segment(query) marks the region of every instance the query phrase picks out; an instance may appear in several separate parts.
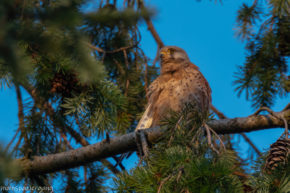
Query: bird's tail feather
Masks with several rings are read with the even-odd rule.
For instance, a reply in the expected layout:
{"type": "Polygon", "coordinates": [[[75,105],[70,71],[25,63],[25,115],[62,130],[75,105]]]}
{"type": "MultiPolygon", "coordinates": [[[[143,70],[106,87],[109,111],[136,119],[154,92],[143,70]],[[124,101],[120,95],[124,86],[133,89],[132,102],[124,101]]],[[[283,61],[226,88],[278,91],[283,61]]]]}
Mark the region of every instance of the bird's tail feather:
{"type": "Polygon", "coordinates": [[[149,128],[151,127],[153,120],[153,114],[151,108],[152,108],[152,104],[149,104],[146,109],[142,116],[142,117],[139,122],[136,128],[136,130],[144,129],[149,128]]]}

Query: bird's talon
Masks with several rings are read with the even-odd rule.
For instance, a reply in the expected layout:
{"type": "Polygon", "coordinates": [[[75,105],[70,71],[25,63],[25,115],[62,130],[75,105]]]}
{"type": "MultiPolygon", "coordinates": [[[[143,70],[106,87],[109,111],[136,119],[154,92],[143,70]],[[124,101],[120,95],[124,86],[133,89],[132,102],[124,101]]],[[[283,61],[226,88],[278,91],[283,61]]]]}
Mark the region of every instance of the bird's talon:
{"type": "Polygon", "coordinates": [[[137,149],[140,157],[148,157],[148,151],[149,153],[148,146],[148,145],[145,133],[143,130],[137,130],[135,134],[136,134],[136,139],[137,149]]]}

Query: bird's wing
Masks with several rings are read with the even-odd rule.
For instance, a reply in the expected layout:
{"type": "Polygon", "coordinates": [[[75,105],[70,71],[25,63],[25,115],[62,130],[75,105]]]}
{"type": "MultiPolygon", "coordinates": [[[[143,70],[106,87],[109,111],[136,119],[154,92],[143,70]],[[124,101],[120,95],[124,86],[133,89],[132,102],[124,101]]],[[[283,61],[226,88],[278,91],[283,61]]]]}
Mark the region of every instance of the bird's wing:
{"type": "Polygon", "coordinates": [[[151,126],[153,121],[152,110],[151,111],[152,107],[152,104],[149,104],[146,109],[142,116],[142,117],[139,122],[136,128],[136,130],[144,129],[152,127],[151,126]]]}
{"type": "Polygon", "coordinates": [[[140,120],[136,128],[136,130],[150,128],[152,125],[154,117],[153,107],[155,102],[156,102],[158,97],[159,97],[160,92],[162,89],[160,85],[160,81],[159,78],[157,78],[151,83],[148,89],[148,95],[147,93],[148,98],[148,102],[147,107],[140,120]]]}
{"type": "Polygon", "coordinates": [[[206,91],[207,97],[208,95],[211,101],[211,92],[212,92],[208,82],[201,72],[200,72],[198,67],[192,63],[190,63],[191,68],[198,70],[200,77],[199,77],[201,82],[204,84],[201,84],[205,86],[204,90],[206,91]]]}
{"type": "Polygon", "coordinates": [[[180,100],[184,100],[186,102],[185,103],[193,101],[197,106],[199,111],[204,112],[208,112],[209,106],[211,102],[211,90],[209,85],[207,81],[200,71],[199,70],[194,64],[190,63],[190,65],[189,66],[185,68],[185,74],[181,75],[184,77],[183,81],[180,85],[181,90],[185,90],[186,91],[182,92],[180,100]]]}

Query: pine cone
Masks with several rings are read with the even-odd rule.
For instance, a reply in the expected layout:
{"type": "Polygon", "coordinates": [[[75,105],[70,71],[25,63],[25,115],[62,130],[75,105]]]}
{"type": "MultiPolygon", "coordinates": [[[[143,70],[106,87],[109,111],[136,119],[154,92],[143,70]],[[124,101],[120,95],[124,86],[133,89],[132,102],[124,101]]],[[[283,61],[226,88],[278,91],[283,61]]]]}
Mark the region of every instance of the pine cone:
{"type": "Polygon", "coordinates": [[[64,97],[70,97],[72,92],[75,92],[79,90],[78,80],[75,73],[68,73],[64,74],[62,73],[56,73],[54,77],[51,81],[51,88],[50,92],[52,93],[56,93],[60,94],[64,97]]]}
{"type": "Polygon", "coordinates": [[[270,146],[270,149],[269,154],[266,161],[265,168],[267,170],[274,170],[280,163],[285,164],[287,161],[288,156],[290,152],[290,140],[288,139],[278,139],[277,141],[270,146]]]}

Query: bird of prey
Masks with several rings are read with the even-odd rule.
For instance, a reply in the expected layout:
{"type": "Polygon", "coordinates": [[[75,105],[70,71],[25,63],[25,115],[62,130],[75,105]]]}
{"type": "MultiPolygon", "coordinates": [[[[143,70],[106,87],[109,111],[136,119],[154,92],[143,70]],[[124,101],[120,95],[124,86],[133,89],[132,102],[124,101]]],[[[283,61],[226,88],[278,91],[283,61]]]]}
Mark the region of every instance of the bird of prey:
{"type": "Polygon", "coordinates": [[[188,55],[183,49],[175,46],[167,46],[160,49],[161,69],[161,73],[151,84],[148,89],[148,103],[145,111],[136,128],[136,130],[144,129],[156,126],[160,124],[160,121],[168,116],[170,111],[181,112],[186,106],[186,104],[195,103],[193,110],[203,114],[206,114],[209,110],[211,102],[211,90],[209,85],[197,66],[190,62],[188,55]]]}

